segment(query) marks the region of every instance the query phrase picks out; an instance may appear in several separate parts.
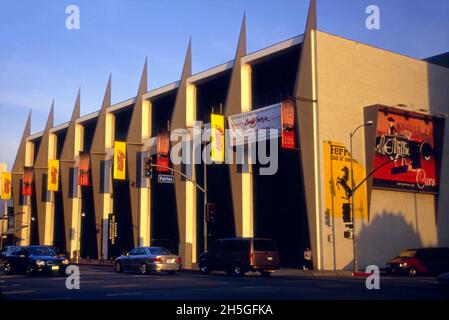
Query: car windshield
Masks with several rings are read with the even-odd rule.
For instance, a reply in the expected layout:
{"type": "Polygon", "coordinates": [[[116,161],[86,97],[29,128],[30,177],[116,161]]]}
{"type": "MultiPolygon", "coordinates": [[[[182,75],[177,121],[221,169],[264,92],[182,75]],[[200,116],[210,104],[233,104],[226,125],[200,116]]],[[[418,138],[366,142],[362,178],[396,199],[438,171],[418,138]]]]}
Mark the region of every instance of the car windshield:
{"type": "Polygon", "coordinates": [[[46,247],[30,247],[32,248],[28,248],[28,250],[31,255],[42,256],[56,256],[56,254],[54,250],[50,248],[46,247]]]}
{"type": "Polygon", "coordinates": [[[416,250],[405,250],[401,252],[400,252],[398,256],[400,258],[412,258],[416,256],[416,250]]]}
{"type": "Polygon", "coordinates": [[[150,253],[153,255],[169,255],[172,253],[166,249],[158,247],[156,248],[149,248],[150,253]]]}

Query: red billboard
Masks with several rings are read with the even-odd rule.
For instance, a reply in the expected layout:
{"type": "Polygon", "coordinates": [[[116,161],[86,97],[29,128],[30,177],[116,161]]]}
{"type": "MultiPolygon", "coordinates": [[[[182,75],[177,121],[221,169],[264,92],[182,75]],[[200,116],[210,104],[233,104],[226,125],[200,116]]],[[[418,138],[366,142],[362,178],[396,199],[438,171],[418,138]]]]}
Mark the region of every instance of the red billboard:
{"type": "Polygon", "coordinates": [[[420,192],[436,193],[438,189],[438,183],[435,160],[434,135],[434,124],[432,118],[424,115],[406,113],[392,108],[379,111],[377,119],[376,143],[374,161],[373,187],[395,189],[407,191],[420,192]]]}

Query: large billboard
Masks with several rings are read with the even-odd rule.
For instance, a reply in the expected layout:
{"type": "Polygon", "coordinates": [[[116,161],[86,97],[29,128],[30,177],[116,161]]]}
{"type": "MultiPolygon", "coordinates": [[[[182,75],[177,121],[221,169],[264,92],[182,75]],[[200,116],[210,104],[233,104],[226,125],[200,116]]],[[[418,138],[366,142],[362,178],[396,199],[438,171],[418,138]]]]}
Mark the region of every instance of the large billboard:
{"type": "Polygon", "coordinates": [[[438,189],[438,182],[435,163],[434,132],[433,118],[403,112],[391,108],[378,111],[374,162],[373,187],[395,189],[406,191],[436,193],[438,189]]]}

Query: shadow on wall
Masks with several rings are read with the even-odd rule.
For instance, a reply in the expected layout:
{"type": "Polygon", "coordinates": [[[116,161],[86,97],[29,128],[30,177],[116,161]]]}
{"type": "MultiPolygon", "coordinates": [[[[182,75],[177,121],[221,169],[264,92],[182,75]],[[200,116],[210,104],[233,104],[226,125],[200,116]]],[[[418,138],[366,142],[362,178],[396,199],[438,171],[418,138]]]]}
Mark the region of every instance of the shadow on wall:
{"type": "MultiPolygon", "coordinates": [[[[401,251],[410,248],[418,248],[422,247],[422,241],[420,236],[416,231],[412,224],[406,222],[401,213],[395,214],[383,211],[381,215],[374,217],[368,224],[364,224],[357,238],[358,254],[360,270],[365,268],[369,265],[378,265],[381,269],[385,267],[387,262],[401,251]]],[[[352,269],[352,263],[346,267],[352,269]]]]}

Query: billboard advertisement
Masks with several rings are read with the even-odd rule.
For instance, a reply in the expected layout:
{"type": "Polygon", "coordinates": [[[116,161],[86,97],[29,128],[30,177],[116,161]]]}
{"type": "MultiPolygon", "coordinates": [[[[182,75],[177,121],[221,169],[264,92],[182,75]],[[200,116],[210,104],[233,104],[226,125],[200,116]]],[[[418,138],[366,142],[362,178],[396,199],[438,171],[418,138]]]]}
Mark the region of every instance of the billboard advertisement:
{"type": "Polygon", "coordinates": [[[416,114],[408,114],[389,107],[389,109],[378,111],[377,119],[376,138],[373,170],[375,170],[373,177],[373,187],[392,189],[415,192],[419,192],[436,193],[438,189],[438,183],[434,147],[434,124],[432,118],[423,116],[416,114]]]}

